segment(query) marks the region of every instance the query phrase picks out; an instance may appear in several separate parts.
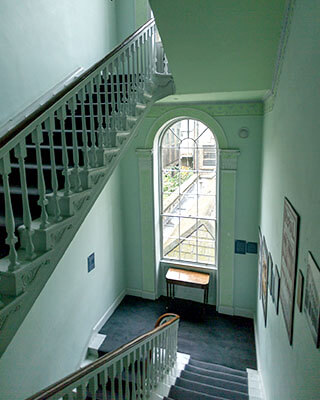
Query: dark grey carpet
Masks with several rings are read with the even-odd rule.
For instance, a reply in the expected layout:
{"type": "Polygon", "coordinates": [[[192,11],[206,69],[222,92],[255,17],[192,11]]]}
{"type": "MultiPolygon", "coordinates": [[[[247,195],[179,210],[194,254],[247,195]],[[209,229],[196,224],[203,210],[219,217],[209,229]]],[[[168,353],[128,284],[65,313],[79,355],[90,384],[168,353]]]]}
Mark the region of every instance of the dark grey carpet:
{"type": "Polygon", "coordinates": [[[168,304],[166,298],[162,297],[155,301],[147,300],[127,295],[118,308],[99,332],[108,336],[99,349],[100,355],[112,351],[136,337],[153,328],[158,317],[167,311],[175,312],[181,316],[178,339],[178,351],[189,354],[195,359],[205,362],[211,362],[238,369],[252,368],[256,370],[256,362],[254,336],[253,321],[246,318],[234,317],[218,314],[213,306],[208,306],[205,315],[201,312],[201,304],[189,301],[176,299],[168,304]]]}

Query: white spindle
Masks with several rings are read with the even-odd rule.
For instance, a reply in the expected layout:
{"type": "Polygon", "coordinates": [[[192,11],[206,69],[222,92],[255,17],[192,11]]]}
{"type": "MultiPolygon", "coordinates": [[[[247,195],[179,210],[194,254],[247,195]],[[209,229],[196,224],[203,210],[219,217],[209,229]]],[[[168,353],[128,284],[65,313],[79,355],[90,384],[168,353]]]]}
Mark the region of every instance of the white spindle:
{"type": "Polygon", "coordinates": [[[102,392],[102,400],[107,400],[107,389],[108,377],[108,373],[107,369],[104,369],[99,375],[99,381],[101,386],[102,392]]]}
{"type": "Polygon", "coordinates": [[[17,244],[17,238],[15,235],[15,224],[10,193],[9,176],[11,169],[10,156],[8,152],[4,157],[0,159],[0,173],[3,178],[3,183],[5,206],[5,220],[7,236],[5,241],[9,248],[9,253],[8,257],[10,262],[8,269],[11,272],[17,269],[19,264],[18,261],[18,256],[15,247],[16,242],[17,244]]]}
{"type": "Polygon", "coordinates": [[[116,108],[115,89],[114,69],[114,64],[112,61],[109,66],[110,78],[110,85],[111,103],[110,101],[111,107],[111,131],[114,132],[116,127],[116,108]]]}
{"type": "Polygon", "coordinates": [[[112,400],[116,398],[115,391],[115,381],[117,373],[116,370],[116,365],[114,362],[111,367],[111,372],[109,372],[109,374],[111,381],[111,398],[112,400]]]}
{"type": "Polygon", "coordinates": [[[96,139],[95,124],[95,120],[93,104],[93,94],[94,90],[93,85],[93,81],[91,80],[87,86],[88,86],[89,103],[90,125],[91,139],[91,146],[90,151],[92,160],[91,164],[92,168],[97,166],[97,154],[96,139]]]}
{"type": "Polygon", "coordinates": [[[52,195],[54,206],[54,221],[57,222],[61,219],[61,213],[59,204],[58,193],[58,188],[59,190],[58,184],[56,164],[55,158],[54,141],[54,117],[51,113],[49,117],[45,123],[49,138],[50,153],[51,173],[51,181],[52,191],[53,191],[52,195]]]}
{"type": "Polygon", "coordinates": [[[28,195],[27,183],[26,176],[25,161],[24,161],[27,154],[26,147],[25,138],[14,149],[15,156],[18,160],[19,166],[20,179],[22,194],[23,219],[25,230],[25,238],[26,244],[25,248],[26,252],[26,260],[32,260],[35,255],[34,250],[34,246],[32,240],[32,234],[31,223],[32,221],[30,209],[28,195]]]}
{"type": "Polygon", "coordinates": [[[147,350],[146,369],[146,373],[147,391],[147,397],[150,397],[151,387],[151,376],[150,371],[151,373],[152,357],[152,350],[151,341],[149,340],[146,346],[147,346],[147,350]]]}
{"type": "Polygon", "coordinates": [[[82,134],[82,138],[83,146],[82,144],[83,162],[85,171],[87,171],[88,170],[90,165],[89,158],[88,136],[87,130],[86,119],[85,107],[86,95],[86,89],[84,86],[81,91],[79,93],[79,97],[81,104],[81,116],[82,134]]]}
{"type": "Polygon", "coordinates": [[[137,395],[136,386],[136,367],[135,369],[136,363],[136,352],[135,350],[130,354],[131,362],[131,370],[132,388],[132,400],[136,400],[137,395]]]}
{"type": "Polygon", "coordinates": [[[146,349],[146,344],[142,344],[141,347],[142,368],[142,396],[143,400],[147,399],[146,398],[147,393],[146,388],[146,379],[147,357],[148,357],[146,349]]]}
{"type": "Polygon", "coordinates": [[[61,137],[62,151],[63,169],[63,173],[65,181],[64,188],[64,195],[67,196],[69,195],[71,191],[70,192],[71,184],[70,186],[69,167],[69,161],[67,145],[66,140],[65,124],[66,114],[66,107],[64,104],[57,112],[57,117],[60,121],[61,129],[61,137]]]}
{"type": "Polygon", "coordinates": [[[115,75],[116,83],[115,81],[116,89],[116,101],[117,117],[117,121],[116,125],[119,130],[123,129],[122,128],[121,119],[121,97],[120,80],[120,76],[119,78],[120,72],[120,61],[118,56],[115,60],[114,65],[115,63],[115,75]]]}
{"type": "Polygon", "coordinates": [[[38,178],[38,185],[39,197],[38,204],[41,208],[40,224],[40,228],[43,229],[48,226],[48,215],[46,210],[46,206],[48,202],[46,198],[46,190],[44,176],[43,171],[41,151],[40,145],[43,140],[43,133],[40,124],[32,134],[32,140],[36,147],[37,172],[38,178]]]}
{"type": "Polygon", "coordinates": [[[85,400],[87,396],[86,384],[82,382],[81,384],[76,387],[76,400],[85,400]]]}
{"type": "Polygon", "coordinates": [[[117,364],[118,369],[117,367],[118,385],[118,400],[123,400],[123,382],[122,377],[123,365],[123,361],[124,360],[120,359],[117,364]]]}
{"type": "Polygon", "coordinates": [[[97,375],[94,375],[89,381],[89,391],[91,395],[91,399],[94,400],[98,399],[97,398],[97,393],[96,393],[98,388],[97,375]]]}
{"type": "Polygon", "coordinates": [[[77,99],[75,94],[68,102],[68,106],[71,112],[72,135],[72,140],[73,162],[73,168],[74,176],[75,190],[76,192],[80,192],[82,188],[81,185],[80,175],[79,158],[79,154],[78,141],[76,125],[76,119],[77,99]]]}
{"type": "Polygon", "coordinates": [[[98,147],[101,151],[102,150],[104,146],[104,136],[105,128],[103,122],[102,104],[100,88],[102,83],[101,80],[101,75],[100,73],[95,77],[95,81],[97,89],[97,102],[98,122],[98,147]]]}

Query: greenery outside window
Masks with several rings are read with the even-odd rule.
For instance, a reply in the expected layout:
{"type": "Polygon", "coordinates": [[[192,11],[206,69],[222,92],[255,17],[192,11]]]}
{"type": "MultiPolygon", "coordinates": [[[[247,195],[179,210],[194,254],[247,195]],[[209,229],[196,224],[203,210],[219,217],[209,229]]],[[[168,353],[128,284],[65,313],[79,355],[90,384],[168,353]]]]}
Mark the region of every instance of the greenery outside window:
{"type": "Polygon", "coordinates": [[[165,130],[160,139],[160,169],[161,199],[160,206],[162,258],[177,261],[214,265],[216,261],[216,157],[217,152],[215,137],[208,127],[198,121],[191,119],[183,119],[175,123],[165,130]]]}

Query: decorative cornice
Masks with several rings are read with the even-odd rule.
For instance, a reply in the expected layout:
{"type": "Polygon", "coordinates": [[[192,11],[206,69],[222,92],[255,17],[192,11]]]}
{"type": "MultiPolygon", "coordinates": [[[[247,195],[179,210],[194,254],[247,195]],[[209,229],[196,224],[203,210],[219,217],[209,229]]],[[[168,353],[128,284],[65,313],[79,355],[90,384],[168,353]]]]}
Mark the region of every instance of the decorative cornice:
{"type": "MultiPolygon", "coordinates": [[[[254,115],[263,115],[263,103],[259,101],[255,102],[250,102],[228,103],[206,103],[192,104],[192,108],[200,110],[206,112],[210,115],[214,117],[219,116],[231,116],[254,115]]],[[[147,118],[157,118],[169,111],[179,108],[186,105],[185,103],[181,104],[167,104],[163,105],[161,104],[157,104],[152,107],[150,111],[147,115],[147,118]]],[[[188,103],[189,107],[191,105],[188,103]]]]}
{"type": "Polygon", "coordinates": [[[228,149],[224,150],[220,149],[219,152],[219,161],[220,169],[223,170],[230,170],[235,171],[237,170],[238,162],[238,158],[241,152],[237,149],[228,149]]]}
{"type": "Polygon", "coordinates": [[[272,84],[272,88],[269,94],[264,101],[264,113],[272,111],[274,106],[277,95],[279,83],[283,65],[287,47],[288,40],[290,33],[291,26],[296,2],[296,0],[287,0],[287,4],[283,22],[278,51],[275,67],[273,79],[272,84]]]}

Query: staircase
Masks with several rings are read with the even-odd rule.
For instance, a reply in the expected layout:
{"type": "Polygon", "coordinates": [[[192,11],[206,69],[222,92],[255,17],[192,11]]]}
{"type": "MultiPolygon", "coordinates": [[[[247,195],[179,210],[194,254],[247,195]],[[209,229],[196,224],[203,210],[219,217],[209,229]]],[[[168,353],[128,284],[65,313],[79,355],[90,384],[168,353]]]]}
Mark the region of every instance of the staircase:
{"type": "Polygon", "coordinates": [[[176,400],[224,400],[228,399],[235,400],[261,400],[263,399],[258,372],[253,370],[239,370],[212,363],[203,362],[191,358],[187,354],[178,353],[175,367],[164,383],[160,384],[157,389],[157,394],[153,399],[176,400]]]}
{"type": "Polygon", "coordinates": [[[174,92],[173,79],[168,73],[167,61],[157,35],[155,23],[151,20],[99,62],[0,140],[0,356],[1,356],[56,266],[123,155],[131,140],[137,133],[141,122],[155,101],[174,92]]]}

